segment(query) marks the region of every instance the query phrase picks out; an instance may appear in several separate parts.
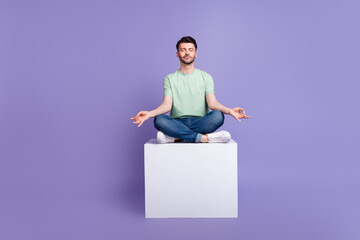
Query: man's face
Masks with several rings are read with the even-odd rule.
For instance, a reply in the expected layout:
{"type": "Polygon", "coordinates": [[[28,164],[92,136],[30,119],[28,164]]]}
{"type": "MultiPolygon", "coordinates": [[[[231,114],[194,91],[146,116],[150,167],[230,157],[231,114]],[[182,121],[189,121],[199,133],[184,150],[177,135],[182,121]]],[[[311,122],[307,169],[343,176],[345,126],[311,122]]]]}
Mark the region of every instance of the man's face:
{"type": "Polygon", "coordinates": [[[179,46],[178,53],[177,51],[177,56],[181,62],[188,65],[192,64],[197,56],[197,54],[195,50],[195,45],[192,43],[180,43],[179,46]]]}

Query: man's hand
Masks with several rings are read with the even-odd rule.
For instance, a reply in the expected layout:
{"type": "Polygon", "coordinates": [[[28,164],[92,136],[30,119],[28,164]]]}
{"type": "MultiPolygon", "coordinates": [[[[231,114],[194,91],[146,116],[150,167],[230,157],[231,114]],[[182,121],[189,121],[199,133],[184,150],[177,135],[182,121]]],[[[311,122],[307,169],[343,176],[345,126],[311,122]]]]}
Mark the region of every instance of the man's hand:
{"type": "Polygon", "coordinates": [[[137,126],[139,127],[147,120],[151,117],[149,111],[141,111],[134,117],[129,119],[134,120],[134,122],[132,123],[136,124],[141,123],[137,126]]]}
{"type": "Polygon", "coordinates": [[[236,119],[240,122],[242,121],[239,119],[246,118],[244,119],[250,118],[250,116],[246,116],[245,111],[245,110],[239,107],[234,107],[236,108],[231,109],[229,113],[229,115],[233,116],[236,119]]]}

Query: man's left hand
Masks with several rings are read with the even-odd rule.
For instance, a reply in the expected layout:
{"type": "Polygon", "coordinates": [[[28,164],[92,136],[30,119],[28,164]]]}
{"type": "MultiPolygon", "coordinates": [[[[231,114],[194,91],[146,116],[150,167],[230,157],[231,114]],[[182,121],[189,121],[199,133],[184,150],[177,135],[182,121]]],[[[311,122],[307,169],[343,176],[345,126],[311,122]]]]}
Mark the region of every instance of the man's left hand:
{"type": "Polygon", "coordinates": [[[250,116],[246,116],[245,111],[245,110],[239,107],[234,107],[236,108],[231,109],[229,113],[229,115],[233,116],[236,119],[240,122],[242,121],[239,119],[246,118],[244,119],[250,118],[250,116]]]}

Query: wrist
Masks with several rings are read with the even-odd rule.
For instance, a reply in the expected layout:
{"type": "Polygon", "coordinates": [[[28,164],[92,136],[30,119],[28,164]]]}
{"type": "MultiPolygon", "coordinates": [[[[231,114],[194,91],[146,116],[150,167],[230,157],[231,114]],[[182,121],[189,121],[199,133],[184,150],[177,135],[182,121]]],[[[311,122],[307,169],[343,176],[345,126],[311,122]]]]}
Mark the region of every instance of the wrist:
{"type": "Polygon", "coordinates": [[[225,110],[225,114],[231,114],[229,113],[233,110],[229,108],[228,108],[225,110]]]}
{"type": "Polygon", "coordinates": [[[153,111],[149,111],[150,117],[155,117],[156,116],[154,112],[153,111]]]}

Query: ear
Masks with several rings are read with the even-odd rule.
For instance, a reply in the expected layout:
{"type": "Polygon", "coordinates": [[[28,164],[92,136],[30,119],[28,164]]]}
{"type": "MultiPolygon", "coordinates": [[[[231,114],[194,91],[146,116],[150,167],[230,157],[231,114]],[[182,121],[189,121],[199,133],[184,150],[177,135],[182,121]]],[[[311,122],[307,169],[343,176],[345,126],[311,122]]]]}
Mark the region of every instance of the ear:
{"type": "Polygon", "coordinates": [[[178,58],[179,56],[179,52],[177,50],[176,55],[178,58]]]}

